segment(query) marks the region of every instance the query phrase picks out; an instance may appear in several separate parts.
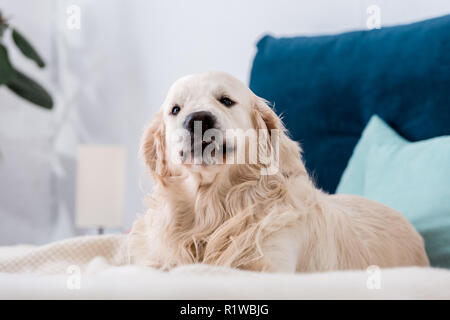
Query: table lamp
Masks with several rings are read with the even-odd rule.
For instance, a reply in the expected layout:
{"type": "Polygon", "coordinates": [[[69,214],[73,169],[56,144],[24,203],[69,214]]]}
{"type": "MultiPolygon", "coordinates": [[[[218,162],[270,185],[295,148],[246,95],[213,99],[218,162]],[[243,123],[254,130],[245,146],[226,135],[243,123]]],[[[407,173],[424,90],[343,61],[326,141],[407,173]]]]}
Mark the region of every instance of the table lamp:
{"type": "Polygon", "coordinates": [[[76,226],[82,228],[98,228],[98,233],[102,234],[105,228],[123,227],[125,172],[126,153],[124,147],[115,145],[80,145],[78,151],[77,173],[76,184],[76,226]]]}

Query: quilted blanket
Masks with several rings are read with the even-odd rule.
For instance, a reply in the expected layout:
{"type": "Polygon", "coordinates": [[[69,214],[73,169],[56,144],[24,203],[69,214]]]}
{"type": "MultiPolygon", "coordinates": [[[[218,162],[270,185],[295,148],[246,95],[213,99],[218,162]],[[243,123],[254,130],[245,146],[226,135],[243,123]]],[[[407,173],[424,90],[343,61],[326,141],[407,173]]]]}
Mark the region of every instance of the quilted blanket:
{"type": "Polygon", "coordinates": [[[87,236],[68,239],[41,246],[24,246],[0,247],[0,299],[450,299],[450,270],[412,267],[387,269],[380,269],[300,274],[279,274],[259,273],[205,265],[196,265],[182,266],[167,272],[130,264],[127,258],[124,235],[104,235],[102,236],[87,236]]]}

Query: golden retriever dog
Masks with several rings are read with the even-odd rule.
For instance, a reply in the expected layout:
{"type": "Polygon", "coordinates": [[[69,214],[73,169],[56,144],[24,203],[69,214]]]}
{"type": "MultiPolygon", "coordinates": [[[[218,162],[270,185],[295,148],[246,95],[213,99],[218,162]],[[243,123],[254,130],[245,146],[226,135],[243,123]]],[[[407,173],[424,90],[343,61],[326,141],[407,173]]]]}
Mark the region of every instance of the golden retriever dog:
{"type": "Polygon", "coordinates": [[[153,191],[147,200],[148,212],[136,220],[128,237],[128,249],[132,262],[166,270],[180,265],[200,263],[258,271],[279,272],[308,272],[351,269],[364,269],[374,264],[379,267],[416,266],[429,266],[422,238],[402,214],[384,205],[354,195],[330,195],[316,188],[310,178],[301,159],[301,149],[298,143],[290,139],[280,119],[267,104],[240,81],[223,72],[208,72],[181,78],[172,85],[160,110],[150,123],[143,136],[141,152],[153,180],[153,191]]]}

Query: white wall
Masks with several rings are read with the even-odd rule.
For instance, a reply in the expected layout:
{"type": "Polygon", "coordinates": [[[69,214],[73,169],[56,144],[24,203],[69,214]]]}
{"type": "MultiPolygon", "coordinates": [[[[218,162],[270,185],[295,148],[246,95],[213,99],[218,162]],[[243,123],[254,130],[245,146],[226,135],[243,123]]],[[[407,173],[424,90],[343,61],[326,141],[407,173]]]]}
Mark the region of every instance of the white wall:
{"type": "Polygon", "coordinates": [[[145,1],[132,1],[140,6],[130,7],[135,28],[146,30],[147,40],[143,47],[142,53],[150,60],[148,73],[149,81],[154,86],[155,104],[161,100],[168,85],[179,76],[189,73],[212,69],[225,69],[246,82],[250,68],[250,63],[255,52],[255,43],[265,32],[280,35],[309,35],[338,32],[366,28],[366,8],[372,4],[380,5],[382,16],[382,25],[390,25],[415,21],[445,14],[450,12],[450,0],[388,0],[380,1],[346,0],[337,1],[327,0],[302,1],[282,0],[272,1],[250,0],[245,1],[237,0],[221,1],[199,0],[145,1]]]}
{"type": "MultiPolygon", "coordinates": [[[[59,226],[53,232],[51,238],[66,236],[77,232],[70,224],[73,213],[73,174],[77,143],[113,143],[126,145],[128,155],[126,198],[126,226],[130,225],[136,213],[144,211],[141,202],[143,192],[138,185],[141,180],[145,190],[150,189],[143,168],[138,163],[136,154],[142,129],[161,103],[170,84],[181,75],[214,69],[228,71],[247,83],[257,39],[267,32],[277,35],[310,35],[339,32],[366,28],[366,8],[372,4],[380,5],[382,26],[411,22],[450,13],[450,0],[389,0],[377,1],[355,0],[306,0],[302,1],[236,0],[221,1],[203,0],[72,0],[0,0],[0,9],[14,17],[14,22],[29,36],[49,62],[48,69],[40,73],[16,52],[11,52],[15,62],[51,88],[57,98],[57,107],[50,113],[34,108],[0,88],[0,151],[2,141],[38,141],[54,151],[52,171],[58,178],[53,180],[54,197],[64,198],[49,205],[55,210],[59,226]],[[80,30],[68,30],[66,26],[66,7],[71,4],[78,4],[82,10],[80,30]]],[[[31,208],[21,208],[31,215],[37,215],[31,208]]],[[[0,171],[0,187],[4,188],[1,175],[12,174],[0,171]]],[[[8,212],[0,210],[0,218],[7,216],[8,212]]]]}

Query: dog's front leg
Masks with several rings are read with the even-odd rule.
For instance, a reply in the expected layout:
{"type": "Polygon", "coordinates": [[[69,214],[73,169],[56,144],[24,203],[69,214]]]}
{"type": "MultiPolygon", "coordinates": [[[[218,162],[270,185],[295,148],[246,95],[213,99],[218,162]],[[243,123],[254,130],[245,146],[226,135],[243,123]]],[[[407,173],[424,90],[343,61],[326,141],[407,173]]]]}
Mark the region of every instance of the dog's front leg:
{"type": "Polygon", "coordinates": [[[291,227],[279,231],[268,237],[268,238],[263,245],[263,271],[272,272],[291,273],[295,273],[297,269],[298,259],[300,247],[300,243],[297,238],[296,232],[298,232],[297,228],[291,227]]]}

